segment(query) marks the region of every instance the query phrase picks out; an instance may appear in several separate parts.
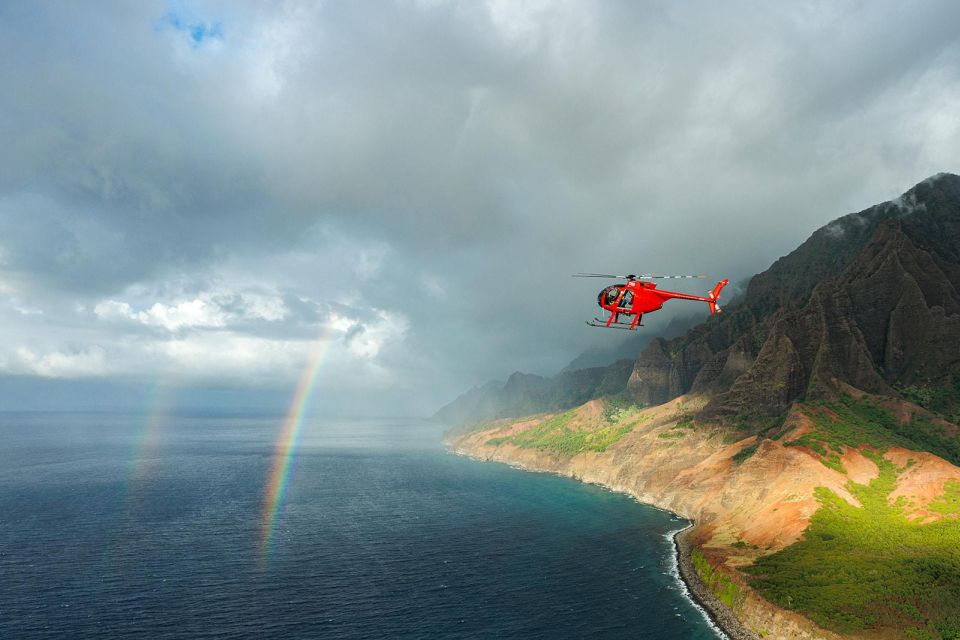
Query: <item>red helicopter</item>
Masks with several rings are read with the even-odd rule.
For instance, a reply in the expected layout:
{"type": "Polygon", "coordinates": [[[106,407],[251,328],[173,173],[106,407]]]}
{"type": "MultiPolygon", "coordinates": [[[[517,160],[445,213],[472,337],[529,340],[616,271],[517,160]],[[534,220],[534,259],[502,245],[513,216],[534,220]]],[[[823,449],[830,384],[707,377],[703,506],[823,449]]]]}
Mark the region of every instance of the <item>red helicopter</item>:
{"type": "Polygon", "coordinates": [[[640,323],[643,314],[659,310],[667,300],[674,298],[706,302],[709,306],[711,314],[722,312],[717,301],[722,290],[729,282],[728,278],[718,282],[712,291],[705,297],[657,289],[657,284],[645,280],[658,278],[673,279],[703,278],[706,276],[674,275],[663,276],[649,274],[611,275],[607,274],[579,273],[572,277],[594,277],[627,279],[624,285],[612,285],[605,288],[598,294],[598,305],[611,313],[605,321],[597,318],[586,323],[594,327],[634,330],[640,323]],[[620,322],[620,315],[633,317],[631,322],[620,322]]]}

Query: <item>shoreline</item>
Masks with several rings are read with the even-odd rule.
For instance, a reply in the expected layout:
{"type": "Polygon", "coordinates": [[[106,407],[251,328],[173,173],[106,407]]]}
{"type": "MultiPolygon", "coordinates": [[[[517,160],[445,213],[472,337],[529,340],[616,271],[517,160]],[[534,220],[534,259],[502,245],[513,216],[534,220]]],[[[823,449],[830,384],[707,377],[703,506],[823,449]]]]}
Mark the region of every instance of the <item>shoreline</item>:
{"type": "Polygon", "coordinates": [[[704,611],[713,624],[730,640],[759,640],[759,636],[746,628],[733,612],[710,592],[700,579],[692,562],[691,556],[692,546],[689,540],[689,536],[696,524],[692,524],[686,528],[676,532],[673,536],[674,553],[677,563],[677,569],[680,580],[685,587],[689,598],[704,611]]]}
{"type": "MultiPolygon", "coordinates": [[[[624,492],[600,483],[592,483],[618,493],[625,493],[641,504],[667,511],[680,518],[690,521],[690,525],[667,536],[672,539],[674,560],[676,564],[678,582],[683,586],[684,594],[704,615],[721,636],[730,640],[760,640],[759,636],[746,628],[740,620],[718,599],[710,593],[697,574],[691,559],[691,545],[688,538],[696,525],[695,521],[657,505],[643,501],[628,491],[624,492]]],[[[582,483],[580,478],[548,469],[535,469],[501,460],[481,458],[455,446],[454,442],[444,441],[444,445],[450,453],[466,457],[479,462],[492,462],[509,466],[528,472],[547,473],[572,478],[582,483]]]]}

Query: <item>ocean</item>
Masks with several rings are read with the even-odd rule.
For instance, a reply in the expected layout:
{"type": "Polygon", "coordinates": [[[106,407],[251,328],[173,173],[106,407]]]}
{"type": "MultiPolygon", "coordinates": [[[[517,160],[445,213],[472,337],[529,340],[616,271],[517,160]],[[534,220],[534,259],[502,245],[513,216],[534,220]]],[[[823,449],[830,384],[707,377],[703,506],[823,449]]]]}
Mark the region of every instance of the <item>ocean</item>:
{"type": "Polygon", "coordinates": [[[307,420],[275,510],[264,504],[283,418],[148,416],[85,414],[0,414],[0,639],[123,638],[538,639],[547,638],[717,639],[718,633],[686,597],[674,574],[670,533],[688,524],[669,513],[639,504],[627,496],[552,475],[532,473],[452,455],[441,446],[442,427],[417,420],[307,420]]]}

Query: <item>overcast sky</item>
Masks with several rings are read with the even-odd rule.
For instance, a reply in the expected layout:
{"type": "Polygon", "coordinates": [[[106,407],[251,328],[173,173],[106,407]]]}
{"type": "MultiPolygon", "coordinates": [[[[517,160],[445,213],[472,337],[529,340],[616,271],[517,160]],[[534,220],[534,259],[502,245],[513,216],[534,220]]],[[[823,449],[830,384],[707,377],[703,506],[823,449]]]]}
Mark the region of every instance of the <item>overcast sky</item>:
{"type": "Polygon", "coordinates": [[[0,398],[5,408],[134,407],[162,388],[198,406],[284,406],[302,372],[330,336],[318,379],[317,410],[332,413],[427,414],[472,385],[515,371],[553,374],[584,349],[620,337],[586,327],[603,281],[570,279],[576,271],[706,273],[709,279],[678,287],[700,294],[722,276],[740,284],[834,217],[892,198],[932,173],[960,170],[960,8],[957,2],[481,2],[5,2],[0,4],[0,398]]]}

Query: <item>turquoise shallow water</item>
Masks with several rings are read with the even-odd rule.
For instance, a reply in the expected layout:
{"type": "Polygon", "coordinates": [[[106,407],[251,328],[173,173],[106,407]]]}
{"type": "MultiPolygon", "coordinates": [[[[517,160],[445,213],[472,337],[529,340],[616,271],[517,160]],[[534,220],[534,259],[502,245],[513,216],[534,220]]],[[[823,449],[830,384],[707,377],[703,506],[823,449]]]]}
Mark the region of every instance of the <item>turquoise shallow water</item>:
{"type": "Polygon", "coordinates": [[[261,552],[261,507],[280,418],[166,418],[148,427],[144,418],[115,415],[0,415],[0,638],[665,638],[708,639],[718,635],[687,599],[671,573],[672,547],[667,534],[687,524],[668,513],[641,505],[628,497],[552,475],[530,473],[451,455],[440,446],[441,427],[411,420],[342,421],[318,420],[307,422],[269,557],[261,552]]]}

